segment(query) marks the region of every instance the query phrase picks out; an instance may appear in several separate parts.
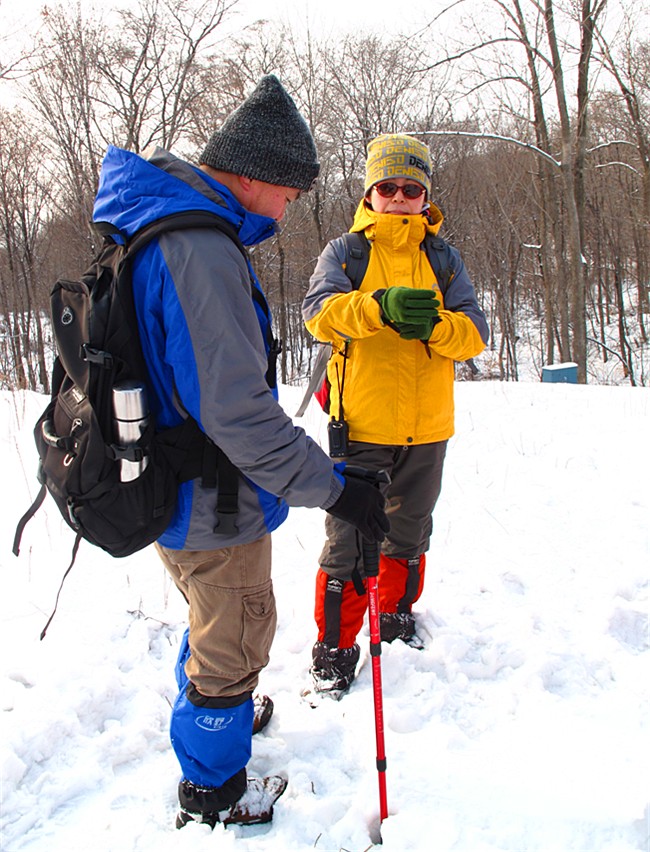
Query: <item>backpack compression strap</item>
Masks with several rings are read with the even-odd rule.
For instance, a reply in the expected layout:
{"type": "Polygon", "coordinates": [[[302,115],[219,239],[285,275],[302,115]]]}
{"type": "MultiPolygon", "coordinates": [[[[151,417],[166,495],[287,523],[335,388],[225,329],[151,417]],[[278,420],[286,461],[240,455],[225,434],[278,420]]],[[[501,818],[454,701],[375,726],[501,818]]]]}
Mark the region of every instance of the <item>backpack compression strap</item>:
{"type": "Polygon", "coordinates": [[[47,493],[46,487],[43,482],[41,487],[32,505],[22,517],[18,523],[15,534],[12,551],[15,556],[19,556],[20,548],[20,543],[23,531],[26,525],[40,507],[44,500],[47,493]]]}

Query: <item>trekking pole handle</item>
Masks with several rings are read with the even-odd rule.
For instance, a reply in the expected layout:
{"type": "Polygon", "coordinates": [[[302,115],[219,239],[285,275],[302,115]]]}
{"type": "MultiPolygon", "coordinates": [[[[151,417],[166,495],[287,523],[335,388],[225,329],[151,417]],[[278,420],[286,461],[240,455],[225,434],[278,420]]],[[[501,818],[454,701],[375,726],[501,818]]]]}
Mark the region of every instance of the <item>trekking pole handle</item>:
{"type": "Polygon", "coordinates": [[[376,542],[370,542],[364,539],[362,543],[362,553],[364,569],[364,573],[366,577],[377,577],[379,573],[379,549],[376,542]]]}
{"type": "Polygon", "coordinates": [[[384,484],[390,484],[391,480],[390,476],[386,470],[373,470],[359,466],[353,465],[346,465],[344,469],[344,474],[350,477],[364,480],[369,483],[377,485],[384,484]]]}

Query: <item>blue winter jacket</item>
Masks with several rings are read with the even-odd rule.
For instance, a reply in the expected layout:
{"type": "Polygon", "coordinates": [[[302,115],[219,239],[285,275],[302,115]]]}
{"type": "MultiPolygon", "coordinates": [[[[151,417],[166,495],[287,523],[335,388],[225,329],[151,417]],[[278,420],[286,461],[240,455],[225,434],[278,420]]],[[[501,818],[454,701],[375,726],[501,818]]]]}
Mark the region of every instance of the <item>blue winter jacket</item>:
{"type": "MultiPolygon", "coordinates": [[[[248,263],[231,239],[220,231],[205,228],[166,232],[138,252],[133,264],[133,290],[143,351],[150,372],[149,403],[158,429],[177,425],[187,411],[240,471],[238,533],[229,535],[215,531],[217,490],[202,488],[200,479],[181,484],[175,514],[159,543],[172,549],[205,550],[254,541],[278,527],[287,517],[288,505],[329,508],[341,493],[342,481],[328,456],[286,415],[265,380],[267,365],[267,315],[253,303],[251,286],[260,287],[248,263]]],[[[228,189],[199,169],[158,148],[143,156],[110,146],[103,162],[93,220],[109,222],[129,236],[158,217],[189,210],[203,210],[218,214],[234,226],[245,246],[253,246],[276,233],[275,221],[246,211],[228,189]]]]}

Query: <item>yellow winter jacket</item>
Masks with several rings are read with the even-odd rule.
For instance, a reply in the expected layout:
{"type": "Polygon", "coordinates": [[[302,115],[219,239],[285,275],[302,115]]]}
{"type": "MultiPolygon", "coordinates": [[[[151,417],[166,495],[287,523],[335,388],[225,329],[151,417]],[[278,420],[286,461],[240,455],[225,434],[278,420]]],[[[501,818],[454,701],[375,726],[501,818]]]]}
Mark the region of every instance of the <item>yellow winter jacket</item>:
{"type": "Polygon", "coordinates": [[[340,389],[343,385],[343,411],[352,440],[387,445],[414,445],[447,440],[454,433],[454,362],[472,358],[483,350],[488,338],[487,324],[459,253],[452,248],[452,278],[443,300],[433,271],[421,244],[427,230],[437,234],[443,218],[439,210],[431,205],[428,217],[420,215],[377,214],[362,200],[357,210],[351,231],[363,231],[371,244],[368,268],[359,289],[355,290],[345,274],[345,250],[342,238],[331,241],[320,256],[303,304],[303,316],[308,330],[317,340],[333,343],[333,353],[328,365],[328,375],[331,385],[331,416],[340,415],[340,389]],[[397,332],[382,322],[380,306],[372,293],[393,286],[435,288],[443,305],[440,311],[441,321],[435,325],[429,343],[402,339],[397,332]],[[343,354],[347,342],[345,373],[343,354]]]}

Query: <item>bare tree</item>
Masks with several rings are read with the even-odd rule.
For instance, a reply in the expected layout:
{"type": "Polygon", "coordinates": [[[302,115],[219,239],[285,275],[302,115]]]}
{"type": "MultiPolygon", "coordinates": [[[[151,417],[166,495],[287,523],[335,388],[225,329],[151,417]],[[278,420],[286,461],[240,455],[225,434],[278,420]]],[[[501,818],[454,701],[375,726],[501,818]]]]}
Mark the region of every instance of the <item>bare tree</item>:
{"type": "MultiPolygon", "coordinates": [[[[633,235],[637,261],[637,315],[643,341],[648,342],[648,336],[644,318],[650,310],[650,302],[647,283],[650,276],[650,41],[640,41],[635,37],[634,16],[630,15],[626,24],[623,44],[617,58],[611,51],[608,40],[600,29],[596,29],[595,35],[602,54],[605,67],[614,79],[619,91],[629,122],[628,138],[635,143],[639,159],[638,170],[641,181],[641,192],[632,192],[630,198],[635,220],[633,235]]],[[[610,165],[620,164],[621,160],[614,157],[610,165]]]]}
{"type": "Polygon", "coordinates": [[[0,1],[0,13],[3,17],[3,27],[0,33],[0,80],[8,84],[20,80],[29,75],[34,66],[34,62],[37,54],[37,49],[34,41],[26,36],[26,24],[10,23],[5,13],[6,8],[0,1]]]}
{"type": "Polygon", "coordinates": [[[37,268],[41,259],[42,243],[41,231],[47,212],[50,189],[41,166],[45,151],[36,133],[29,128],[21,111],[0,110],[0,306],[3,320],[0,333],[3,345],[0,351],[2,362],[1,380],[4,386],[49,390],[48,365],[45,349],[44,299],[38,288],[37,268]]]}
{"type": "Polygon", "coordinates": [[[194,107],[198,100],[207,94],[207,83],[200,60],[202,55],[207,58],[214,49],[218,30],[227,12],[235,4],[230,0],[205,0],[197,5],[187,0],[143,0],[135,11],[122,12],[122,25],[106,41],[98,57],[98,71],[101,81],[101,89],[97,96],[102,115],[109,119],[105,129],[98,127],[105,143],[118,141],[126,148],[138,152],[154,142],[169,150],[185,138],[193,120],[194,107]]]}
{"type": "MultiPolygon", "coordinates": [[[[544,211],[554,217],[554,209],[561,218],[561,233],[552,218],[543,222],[542,246],[544,275],[556,274],[567,289],[570,301],[570,355],[578,364],[579,380],[585,382],[587,373],[586,316],[586,271],[582,240],[582,223],[584,215],[584,163],[588,137],[589,75],[592,60],[594,28],[606,5],[607,0],[583,0],[576,12],[579,41],[575,109],[570,108],[565,69],[565,51],[573,52],[570,35],[560,38],[556,23],[557,12],[553,0],[547,0],[541,5],[533,0],[493,0],[502,17],[495,23],[487,22],[478,27],[475,43],[453,52],[429,66],[432,70],[444,62],[464,61],[470,56],[477,62],[471,69],[466,94],[487,88],[505,109],[511,98],[503,92],[513,81],[520,84],[531,100],[536,146],[544,160],[540,177],[544,211]],[[547,99],[549,91],[553,92],[560,156],[553,156],[550,147],[556,134],[549,128],[547,99]],[[547,164],[555,161],[560,175],[559,193],[555,181],[549,179],[547,164]],[[524,49],[525,62],[511,64],[511,50],[524,49]],[[555,242],[552,253],[547,248],[551,234],[555,242]],[[486,62],[491,62],[497,71],[488,70],[486,62]],[[498,54],[489,53],[498,44],[498,54]]],[[[572,19],[563,16],[563,34],[572,19]]],[[[559,342],[564,349],[562,333],[559,342]]],[[[550,299],[546,307],[550,314],[550,299]]]]}
{"type": "Polygon", "coordinates": [[[381,132],[410,132],[428,141],[434,166],[433,198],[445,215],[444,235],[459,247],[492,321],[500,377],[517,379],[525,345],[537,366],[557,360],[577,360],[586,373],[587,353],[623,366],[631,383],[647,381],[644,354],[648,305],[648,45],[628,31],[626,40],[603,36],[601,0],[550,0],[492,0],[499,17],[483,15],[439,39],[435,26],[407,38],[355,35],[334,44],[261,22],[222,42],[221,23],[236,3],[142,0],[114,25],[84,17],[80,5],[47,7],[30,51],[33,61],[20,133],[2,123],[3,229],[0,233],[0,275],[7,372],[14,361],[20,386],[44,387],[31,347],[42,349],[37,324],[51,284],[60,274],[75,275],[87,264],[93,245],[88,229],[103,150],[108,142],[139,151],[154,141],[193,161],[216,127],[247,96],[264,73],[277,73],[295,99],[316,140],[322,170],[315,189],[290,208],[279,236],[253,249],[252,256],[285,343],[281,364],[283,381],[298,380],[308,368],[313,341],[304,329],[299,308],[318,254],[329,240],[349,228],[362,191],[367,141],[381,132]],[[609,86],[595,88],[591,69],[597,60],[607,70],[609,86]],[[19,191],[21,177],[40,200],[19,191]]]}
{"type": "Polygon", "coordinates": [[[63,6],[44,11],[46,26],[39,38],[41,61],[30,78],[27,99],[39,120],[49,145],[49,162],[60,189],[52,200],[61,212],[65,211],[75,220],[80,233],[87,233],[87,223],[91,220],[93,198],[96,190],[104,144],[97,130],[99,119],[96,99],[99,88],[98,59],[104,47],[106,35],[98,24],[84,21],[79,4],[71,17],[63,6]]]}

